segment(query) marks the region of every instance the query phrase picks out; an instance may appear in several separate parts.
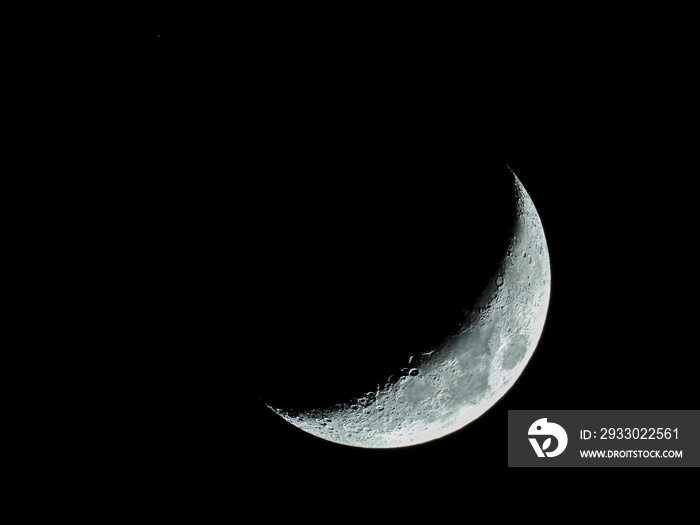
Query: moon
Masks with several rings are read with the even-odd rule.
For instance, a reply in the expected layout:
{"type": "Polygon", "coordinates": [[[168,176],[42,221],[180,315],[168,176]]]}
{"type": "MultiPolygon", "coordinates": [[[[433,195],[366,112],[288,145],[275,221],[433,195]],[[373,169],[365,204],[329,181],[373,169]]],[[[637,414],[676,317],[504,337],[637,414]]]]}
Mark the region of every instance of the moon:
{"type": "Polygon", "coordinates": [[[434,440],[461,429],[490,409],[508,390],[521,374],[534,352],[542,334],[550,298],[551,276],[549,254],[542,223],[532,200],[515,174],[511,170],[516,205],[512,229],[507,250],[484,292],[466,314],[458,329],[437,347],[410,358],[403,369],[377,388],[349,401],[328,407],[297,412],[266,405],[284,419],[302,430],[325,440],[354,447],[373,448],[392,448],[412,446],[434,440]]]}

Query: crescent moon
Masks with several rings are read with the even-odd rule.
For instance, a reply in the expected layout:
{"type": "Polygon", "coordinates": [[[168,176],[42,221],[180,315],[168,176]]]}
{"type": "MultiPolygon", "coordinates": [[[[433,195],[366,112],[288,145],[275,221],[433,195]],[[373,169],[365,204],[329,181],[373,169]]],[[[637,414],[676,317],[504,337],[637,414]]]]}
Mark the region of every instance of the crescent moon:
{"type": "Polygon", "coordinates": [[[355,399],[323,409],[295,412],[266,405],[291,424],[322,439],[350,446],[368,448],[391,448],[411,446],[436,439],[463,428],[488,410],[503,396],[519,377],[534,352],[542,333],[550,298],[551,276],[549,253],[541,220],[531,199],[517,176],[511,170],[516,206],[513,226],[508,249],[486,289],[466,315],[458,330],[436,349],[411,358],[397,379],[392,377],[382,386],[355,399]]]}

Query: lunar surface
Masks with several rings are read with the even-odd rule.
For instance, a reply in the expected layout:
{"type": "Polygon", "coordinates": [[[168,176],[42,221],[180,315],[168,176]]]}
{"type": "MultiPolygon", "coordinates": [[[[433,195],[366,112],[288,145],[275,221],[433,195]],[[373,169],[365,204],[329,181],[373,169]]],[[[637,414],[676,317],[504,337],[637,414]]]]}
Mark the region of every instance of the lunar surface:
{"type": "Polygon", "coordinates": [[[351,446],[370,448],[389,448],[410,446],[434,440],[460,429],[484,413],[500,399],[518,378],[534,352],[542,332],[550,298],[550,266],[548,250],[540,218],[531,199],[517,177],[512,173],[516,204],[513,227],[508,249],[485,291],[468,312],[456,331],[436,348],[411,357],[403,368],[376,389],[349,401],[325,408],[296,412],[268,406],[288,422],[309,433],[329,441],[351,446]]]}

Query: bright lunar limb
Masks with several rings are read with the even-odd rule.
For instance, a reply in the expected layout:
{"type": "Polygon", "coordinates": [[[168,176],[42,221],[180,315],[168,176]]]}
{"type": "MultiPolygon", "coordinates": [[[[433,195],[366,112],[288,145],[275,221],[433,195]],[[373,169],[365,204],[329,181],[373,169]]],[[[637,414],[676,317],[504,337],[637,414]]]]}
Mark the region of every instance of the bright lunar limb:
{"type": "Polygon", "coordinates": [[[398,378],[391,378],[382,386],[355,399],[323,409],[295,412],[269,407],[283,418],[304,431],[329,441],[363,448],[391,448],[415,445],[439,438],[462,428],[484,413],[500,399],[517,379],[533,354],[542,332],[549,303],[551,277],[549,255],[541,220],[530,197],[517,177],[511,171],[516,199],[515,217],[508,249],[485,291],[466,316],[456,333],[445,340],[437,349],[412,358],[398,378]]]}

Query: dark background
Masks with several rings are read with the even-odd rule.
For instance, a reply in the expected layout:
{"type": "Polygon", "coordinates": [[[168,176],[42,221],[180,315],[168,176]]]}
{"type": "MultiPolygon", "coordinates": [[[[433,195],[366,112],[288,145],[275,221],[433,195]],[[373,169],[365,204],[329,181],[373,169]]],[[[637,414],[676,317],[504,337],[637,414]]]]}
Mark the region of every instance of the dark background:
{"type": "Polygon", "coordinates": [[[148,195],[142,209],[157,208],[161,223],[150,282],[163,279],[153,292],[173,313],[164,323],[178,349],[161,351],[164,389],[157,385],[160,416],[147,422],[156,434],[190,421],[201,439],[225,446],[224,461],[249,461],[257,483],[292,479],[299,470],[318,468],[332,479],[370,473],[378,477],[412,468],[421,473],[506,466],[507,409],[696,409],[693,346],[697,184],[688,101],[689,74],[682,56],[684,30],[660,39],[656,28],[610,16],[592,19],[596,30],[565,17],[545,31],[522,27],[515,12],[507,19],[472,13],[459,16],[385,13],[186,13],[156,9],[123,38],[130,58],[128,98],[136,121],[123,141],[140,154],[134,179],[148,195]],[[552,268],[552,295],[545,329],[536,352],[519,380],[491,410],[459,432],[420,446],[393,450],[362,450],[329,443],[298,430],[265,408],[260,397],[283,400],[288,387],[301,407],[317,393],[335,400],[365,376],[370,359],[387,370],[404,355],[381,349],[397,338],[413,349],[432,344],[462,305],[449,284],[459,282],[468,298],[478,290],[502,243],[509,205],[502,184],[506,164],[518,175],[538,208],[548,241],[552,268]],[[409,315],[406,330],[394,330],[409,315]],[[339,382],[321,373],[329,367],[339,382]]]}

